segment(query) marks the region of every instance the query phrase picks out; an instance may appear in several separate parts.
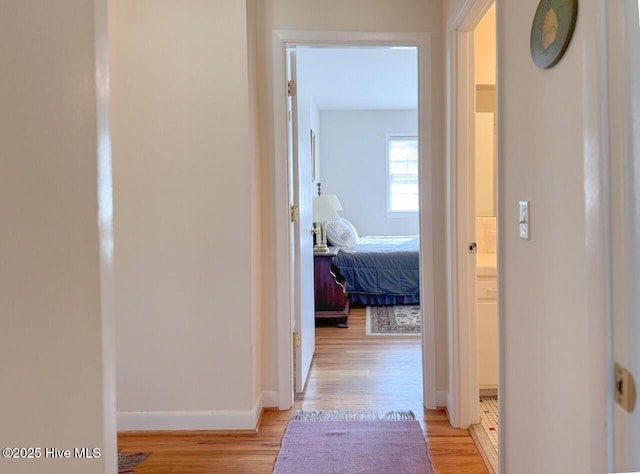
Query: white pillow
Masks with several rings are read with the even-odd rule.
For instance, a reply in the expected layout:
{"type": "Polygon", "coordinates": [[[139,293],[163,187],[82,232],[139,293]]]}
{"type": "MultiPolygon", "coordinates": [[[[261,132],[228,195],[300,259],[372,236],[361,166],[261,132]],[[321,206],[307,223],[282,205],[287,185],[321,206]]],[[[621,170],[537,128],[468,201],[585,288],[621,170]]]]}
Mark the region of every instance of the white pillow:
{"type": "Polygon", "coordinates": [[[338,221],[327,222],[326,227],[327,239],[331,245],[338,247],[342,250],[351,253],[355,252],[356,245],[358,244],[358,234],[354,226],[346,219],[340,216],[338,221]]]}

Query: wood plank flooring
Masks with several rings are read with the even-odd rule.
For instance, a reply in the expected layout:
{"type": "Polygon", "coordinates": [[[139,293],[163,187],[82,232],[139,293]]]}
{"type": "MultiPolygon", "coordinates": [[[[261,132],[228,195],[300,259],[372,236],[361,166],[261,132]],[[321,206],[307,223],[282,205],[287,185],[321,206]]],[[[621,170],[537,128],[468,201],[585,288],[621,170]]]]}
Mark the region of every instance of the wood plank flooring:
{"type": "Polygon", "coordinates": [[[150,456],[134,470],[136,474],[271,473],[287,423],[296,409],[320,409],[325,410],[372,409],[382,413],[392,410],[413,410],[425,431],[430,457],[436,474],[472,474],[488,472],[468,430],[451,429],[444,409],[426,411],[422,405],[421,345],[418,337],[365,337],[365,309],[353,308],[349,320],[350,328],[316,327],[316,351],[304,395],[296,396],[295,407],[287,411],[265,410],[258,432],[222,432],[200,431],[178,432],[138,432],[118,433],[119,450],[126,453],[149,452],[150,456]]]}

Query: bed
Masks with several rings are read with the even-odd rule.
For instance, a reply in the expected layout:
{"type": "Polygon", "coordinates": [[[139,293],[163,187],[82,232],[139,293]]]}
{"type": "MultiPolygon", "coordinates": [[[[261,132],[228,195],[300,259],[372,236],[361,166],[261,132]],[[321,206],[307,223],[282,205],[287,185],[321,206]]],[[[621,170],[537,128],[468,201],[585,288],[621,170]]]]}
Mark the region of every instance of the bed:
{"type": "MultiPolygon", "coordinates": [[[[345,239],[344,232],[336,234],[327,228],[327,237],[331,245],[338,246],[340,250],[333,260],[333,269],[338,280],[344,285],[345,291],[352,304],[369,305],[417,304],[420,300],[419,283],[419,236],[373,236],[359,237],[354,229],[349,229],[349,233],[355,233],[355,237],[351,235],[345,239]]],[[[348,227],[348,221],[339,223],[348,227]]]]}

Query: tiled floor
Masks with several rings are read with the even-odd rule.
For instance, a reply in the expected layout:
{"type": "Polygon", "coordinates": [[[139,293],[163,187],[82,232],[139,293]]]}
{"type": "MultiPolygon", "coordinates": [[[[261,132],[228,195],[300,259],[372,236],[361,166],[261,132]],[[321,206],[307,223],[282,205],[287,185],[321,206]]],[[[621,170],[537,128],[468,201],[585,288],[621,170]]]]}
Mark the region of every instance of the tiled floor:
{"type": "Polygon", "coordinates": [[[482,396],[480,399],[480,408],[481,424],[491,443],[497,452],[498,450],[498,400],[497,396],[482,396]]]}

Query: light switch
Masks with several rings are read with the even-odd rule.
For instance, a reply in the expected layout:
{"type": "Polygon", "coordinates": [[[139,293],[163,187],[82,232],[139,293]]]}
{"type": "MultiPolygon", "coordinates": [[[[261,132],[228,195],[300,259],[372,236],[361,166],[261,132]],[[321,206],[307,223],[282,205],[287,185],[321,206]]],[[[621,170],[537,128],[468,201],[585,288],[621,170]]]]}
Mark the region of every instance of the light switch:
{"type": "Polygon", "coordinates": [[[519,201],[519,234],[521,238],[526,239],[530,239],[530,231],[529,208],[529,201],[519,201]]]}

